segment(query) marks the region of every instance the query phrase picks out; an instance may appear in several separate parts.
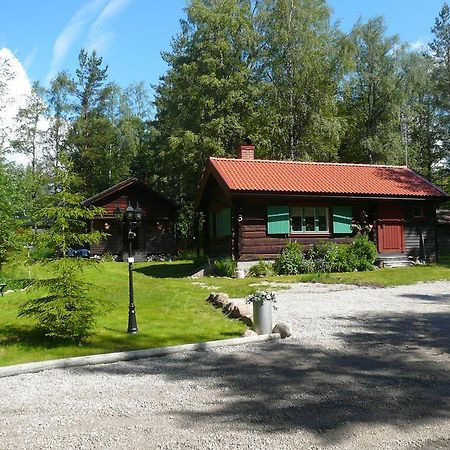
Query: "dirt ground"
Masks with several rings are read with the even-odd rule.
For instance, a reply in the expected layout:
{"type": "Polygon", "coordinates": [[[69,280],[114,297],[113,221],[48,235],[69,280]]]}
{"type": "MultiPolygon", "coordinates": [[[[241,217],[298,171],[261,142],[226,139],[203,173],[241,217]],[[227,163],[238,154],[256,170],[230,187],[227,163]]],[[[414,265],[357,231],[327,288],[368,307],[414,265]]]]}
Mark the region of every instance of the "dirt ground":
{"type": "Polygon", "coordinates": [[[101,449],[105,448],[198,449],[450,449],[450,281],[386,289],[362,288],[349,286],[295,285],[291,290],[279,293],[274,321],[289,322],[293,331],[293,338],[272,342],[181,354],[151,359],[71,369],[61,369],[0,379],[0,449],[101,449]]]}

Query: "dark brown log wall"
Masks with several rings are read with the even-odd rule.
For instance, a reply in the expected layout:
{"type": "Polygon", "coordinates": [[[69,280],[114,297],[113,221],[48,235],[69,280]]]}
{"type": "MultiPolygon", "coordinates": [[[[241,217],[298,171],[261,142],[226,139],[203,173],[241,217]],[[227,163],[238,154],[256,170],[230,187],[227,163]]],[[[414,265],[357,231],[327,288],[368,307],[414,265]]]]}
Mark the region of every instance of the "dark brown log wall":
{"type": "Polygon", "coordinates": [[[141,226],[136,230],[137,238],[133,243],[133,250],[142,254],[175,254],[176,250],[175,221],[175,206],[156,195],[152,195],[149,191],[137,185],[132,185],[118,193],[114,193],[96,202],[95,205],[104,208],[102,216],[94,219],[91,225],[93,230],[99,230],[109,234],[107,238],[102,240],[97,244],[91,245],[91,255],[99,255],[108,252],[114,255],[120,255],[128,252],[128,241],[127,236],[128,228],[124,229],[123,225],[113,216],[118,204],[123,212],[130,203],[135,208],[138,202],[143,214],[143,220],[141,226]]]}
{"type": "Polygon", "coordinates": [[[332,238],[329,233],[319,234],[312,236],[271,236],[267,235],[266,221],[267,209],[266,204],[254,205],[241,206],[243,219],[239,226],[239,261],[252,261],[260,258],[267,259],[274,259],[282,250],[287,242],[296,242],[305,246],[313,244],[320,240],[331,240],[338,243],[348,243],[352,241],[351,237],[346,237],[332,238]]]}

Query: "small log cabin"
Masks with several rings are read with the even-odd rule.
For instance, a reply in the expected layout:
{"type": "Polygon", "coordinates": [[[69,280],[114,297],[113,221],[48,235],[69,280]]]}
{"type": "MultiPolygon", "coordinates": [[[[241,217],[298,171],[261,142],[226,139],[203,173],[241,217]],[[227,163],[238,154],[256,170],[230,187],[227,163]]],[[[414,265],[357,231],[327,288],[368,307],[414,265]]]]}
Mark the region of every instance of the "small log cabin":
{"type": "Polygon", "coordinates": [[[209,158],[199,188],[196,201],[196,210],[202,218],[204,250],[210,256],[232,256],[238,261],[252,261],[260,259],[275,259],[289,240],[307,245],[325,239],[340,243],[352,242],[356,227],[367,227],[380,255],[399,255],[431,259],[435,259],[437,254],[436,209],[439,204],[449,198],[446,193],[409,168],[400,166],[260,160],[254,160],[254,145],[241,145],[238,151],[238,158],[209,158]]]}
{"type": "Polygon", "coordinates": [[[175,203],[162,194],[152,189],[145,183],[135,178],[129,178],[85,200],[81,205],[86,206],[92,205],[104,208],[103,215],[94,218],[90,224],[90,229],[102,231],[109,234],[107,238],[94,245],[90,245],[91,255],[101,255],[108,253],[118,256],[118,260],[126,260],[128,253],[128,227],[123,225],[119,219],[115,218],[115,211],[118,205],[123,212],[130,203],[135,209],[138,203],[142,211],[142,222],[136,230],[136,238],[132,241],[134,256],[137,261],[144,261],[152,255],[173,255],[176,251],[175,218],[177,208],[175,203]]]}

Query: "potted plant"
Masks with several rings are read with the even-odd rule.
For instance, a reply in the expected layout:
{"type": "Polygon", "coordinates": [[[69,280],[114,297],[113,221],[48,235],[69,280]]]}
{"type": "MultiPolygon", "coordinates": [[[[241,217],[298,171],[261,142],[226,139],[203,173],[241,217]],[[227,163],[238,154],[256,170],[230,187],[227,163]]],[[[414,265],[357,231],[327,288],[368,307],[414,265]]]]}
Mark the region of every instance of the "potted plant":
{"type": "Polygon", "coordinates": [[[275,296],[275,292],[263,291],[259,291],[247,297],[246,303],[253,304],[253,319],[255,331],[259,334],[268,334],[272,332],[272,310],[276,301],[275,296]]]}

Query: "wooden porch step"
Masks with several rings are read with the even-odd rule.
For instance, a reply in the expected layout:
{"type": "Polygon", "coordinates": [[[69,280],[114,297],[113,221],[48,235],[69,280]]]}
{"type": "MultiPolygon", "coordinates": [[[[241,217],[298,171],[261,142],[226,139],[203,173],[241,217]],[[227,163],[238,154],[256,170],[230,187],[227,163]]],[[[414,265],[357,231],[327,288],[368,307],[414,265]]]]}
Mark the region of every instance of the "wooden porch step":
{"type": "Polygon", "coordinates": [[[404,254],[379,254],[376,263],[381,267],[389,268],[396,267],[407,267],[413,265],[412,261],[404,254]]]}

